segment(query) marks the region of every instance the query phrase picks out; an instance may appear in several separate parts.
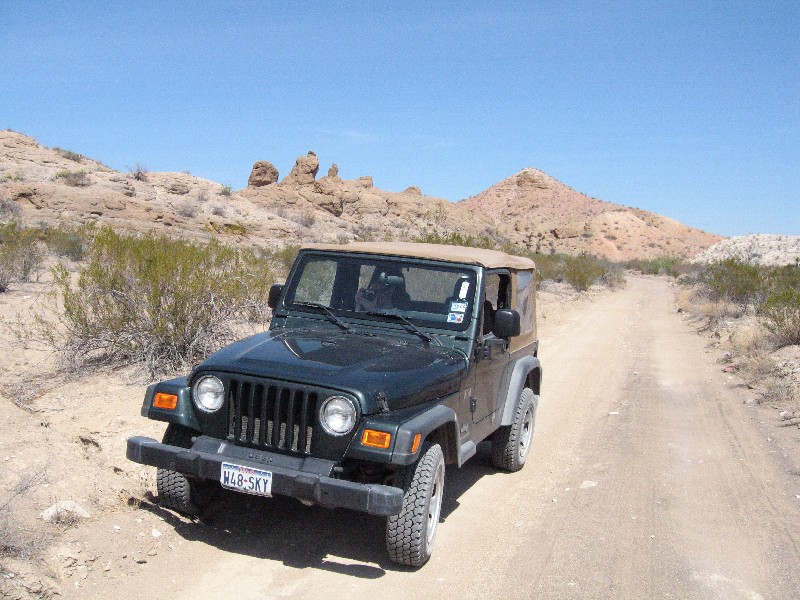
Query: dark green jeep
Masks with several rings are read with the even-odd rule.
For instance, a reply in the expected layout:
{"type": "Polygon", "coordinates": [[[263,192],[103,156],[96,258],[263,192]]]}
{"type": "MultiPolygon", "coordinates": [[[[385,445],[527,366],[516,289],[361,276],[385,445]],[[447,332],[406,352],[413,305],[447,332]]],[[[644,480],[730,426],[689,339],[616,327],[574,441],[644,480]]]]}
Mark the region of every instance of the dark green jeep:
{"type": "Polygon", "coordinates": [[[421,566],[430,558],[443,497],[446,464],[462,465],[475,454],[478,442],[491,439],[493,464],[509,472],[521,469],[529,453],[541,381],[535,314],[535,263],[496,251],[437,245],[402,243],[356,243],[348,245],[312,245],[302,248],[285,284],[273,286],[268,301],[274,312],[269,331],[241,340],[210,356],[186,377],[156,384],[148,389],[141,414],[169,423],[162,443],[141,436],[128,439],[127,455],[132,461],[158,467],[157,486],[161,504],[192,515],[211,501],[218,486],[254,495],[288,495],[308,504],[347,508],[387,517],[386,540],[390,559],[404,565],[421,566]]]}

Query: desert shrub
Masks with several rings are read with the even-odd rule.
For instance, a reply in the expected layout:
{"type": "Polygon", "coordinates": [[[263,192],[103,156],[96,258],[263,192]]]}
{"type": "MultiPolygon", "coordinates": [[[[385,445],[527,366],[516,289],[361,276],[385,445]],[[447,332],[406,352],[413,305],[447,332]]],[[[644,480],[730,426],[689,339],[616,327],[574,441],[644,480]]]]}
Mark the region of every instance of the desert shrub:
{"type": "Polygon", "coordinates": [[[148,180],[148,171],[147,167],[140,163],[136,163],[136,166],[133,168],[129,168],[130,173],[135,180],[145,182],[148,180]]]}
{"type": "Polygon", "coordinates": [[[205,203],[209,198],[209,194],[207,188],[203,188],[198,191],[197,195],[197,199],[199,203],[205,203]]]}
{"type": "Polygon", "coordinates": [[[228,184],[224,184],[219,192],[220,196],[230,197],[232,194],[232,186],[228,184]]]}
{"type": "Polygon", "coordinates": [[[223,206],[219,205],[215,205],[212,209],[212,214],[216,216],[224,217],[225,215],[225,209],[223,206]]]}
{"type": "Polygon", "coordinates": [[[89,185],[90,181],[86,171],[82,169],[74,171],[66,169],[57,172],[54,179],[61,180],[67,185],[74,187],[85,187],[89,185]]]}
{"type": "Polygon", "coordinates": [[[667,275],[673,277],[677,277],[686,270],[680,258],[673,256],[666,255],[649,259],[638,259],[625,262],[625,267],[632,270],[638,271],[644,274],[661,275],[667,275]]]}
{"type": "Polygon", "coordinates": [[[607,269],[601,276],[599,280],[601,284],[612,290],[624,288],[626,284],[625,276],[620,268],[613,267],[607,269]]]}
{"type": "Polygon", "coordinates": [[[316,216],[313,211],[307,210],[300,214],[296,222],[303,227],[310,228],[315,224],[316,220],[316,216]]]}
{"type": "Polygon", "coordinates": [[[361,241],[374,241],[378,230],[377,226],[373,225],[366,225],[362,223],[359,223],[354,226],[353,231],[354,235],[361,241]]]}
{"type": "Polygon", "coordinates": [[[498,244],[495,240],[487,236],[474,236],[457,232],[441,232],[437,230],[427,231],[412,237],[412,241],[424,243],[440,244],[460,246],[489,249],[496,249],[498,244]]]}
{"type": "Polygon", "coordinates": [[[83,260],[89,233],[86,229],[72,229],[65,226],[59,226],[59,227],[47,229],[44,235],[44,240],[50,252],[58,256],[68,258],[76,262],[83,260]]]}
{"type": "Polygon", "coordinates": [[[533,254],[532,257],[535,262],[540,273],[540,281],[549,281],[564,282],[564,273],[569,256],[562,254],[533,254]]]}
{"type": "Polygon", "coordinates": [[[709,289],[713,299],[720,300],[727,300],[744,306],[760,304],[763,294],[762,276],[761,271],[758,267],[733,259],[727,259],[709,265],[699,276],[699,280],[709,289]]]}
{"type": "Polygon", "coordinates": [[[24,181],[24,177],[19,173],[4,173],[0,178],[0,183],[4,183],[8,182],[15,183],[19,182],[24,181]]]}
{"type": "Polygon", "coordinates": [[[23,559],[30,559],[45,547],[45,538],[39,535],[28,527],[23,527],[15,522],[13,508],[16,500],[29,494],[32,489],[48,482],[46,467],[42,466],[37,466],[30,469],[14,487],[4,497],[0,498],[0,557],[17,557],[23,559]]]}
{"type": "Polygon", "coordinates": [[[586,291],[603,276],[606,270],[602,263],[596,259],[585,254],[575,257],[568,257],[564,272],[564,279],[578,291],[586,291]]]}
{"type": "Polygon", "coordinates": [[[176,213],[181,216],[188,218],[192,218],[196,217],[199,212],[197,206],[196,206],[190,202],[186,201],[177,206],[176,213]]]}
{"type": "Polygon", "coordinates": [[[15,202],[11,200],[2,192],[0,192],[0,219],[6,220],[14,216],[20,212],[20,208],[15,202]]]}
{"type": "Polygon", "coordinates": [[[17,281],[31,281],[41,275],[43,256],[39,243],[38,234],[35,229],[25,228],[13,223],[0,226],[0,293],[8,290],[11,283],[17,281]]]}
{"type": "Polygon", "coordinates": [[[257,259],[252,252],[230,248],[213,241],[205,245],[151,235],[138,236],[118,234],[109,229],[100,229],[94,237],[87,263],[80,271],[75,284],[64,266],[54,268],[56,288],[63,303],[63,311],[60,315],[64,334],[48,339],[77,366],[96,364],[118,365],[132,363],[143,365],[153,377],[158,372],[183,369],[235,339],[235,324],[265,316],[267,291],[273,280],[265,261],[257,259]]]}
{"type": "Polygon", "coordinates": [[[291,244],[277,250],[267,253],[267,257],[277,263],[279,269],[284,276],[287,276],[299,252],[300,246],[291,244]]]}
{"type": "Polygon", "coordinates": [[[800,288],[786,287],[780,290],[772,292],[761,306],[760,311],[766,326],[778,339],[779,345],[789,345],[800,344],[800,288]]]}
{"type": "Polygon", "coordinates": [[[75,162],[82,163],[84,159],[83,155],[72,151],[59,148],[54,148],[62,157],[75,162]]]}

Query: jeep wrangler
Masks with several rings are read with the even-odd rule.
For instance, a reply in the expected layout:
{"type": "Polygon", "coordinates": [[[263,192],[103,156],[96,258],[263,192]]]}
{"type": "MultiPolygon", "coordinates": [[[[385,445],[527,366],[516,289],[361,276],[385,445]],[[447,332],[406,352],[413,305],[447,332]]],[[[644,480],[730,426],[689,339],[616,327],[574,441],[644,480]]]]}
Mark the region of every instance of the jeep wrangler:
{"type": "Polygon", "coordinates": [[[535,266],[532,260],[491,250],[415,243],[354,243],[347,245],[308,245],[301,249],[285,284],[271,287],[268,303],[274,312],[269,330],[239,341],[211,355],[184,377],[149,386],[141,415],[168,423],[162,442],[139,436],[128,439],[127,458],[157,468],[157,490],[160,504],[191,516],[209,504],[220,487],[258,496],[286,495],[308,504],[352,509],[386,517],[386,544],[391,561],[418,568],[430,559],[444,495],[445,465],[461,466],[475,454],[478,442],[489,440],[495,467],[512,472],[522,468],[530,451],[542,374],[537,352],[535,266]]]}

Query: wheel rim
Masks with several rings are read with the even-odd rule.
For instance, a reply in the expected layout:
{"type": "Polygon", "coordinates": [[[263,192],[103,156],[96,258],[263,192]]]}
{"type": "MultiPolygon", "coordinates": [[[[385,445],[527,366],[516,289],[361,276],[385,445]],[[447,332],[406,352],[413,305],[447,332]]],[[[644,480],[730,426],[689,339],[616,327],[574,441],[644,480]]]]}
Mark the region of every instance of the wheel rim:
{"type": "Polygon", "coordinates": [[[437,467],[434,477],[432,493],[428,507],[426,539],[428,547],[432,544],[434,538],[440,515],[443,495],[444,483],[444,465],[441,461],[437,467]]]}
{"type": "Polygon", "coordinates": [[[520,432],[519,453],[519,458],[525,458],[529,450],[533,432],[534,420],[533,411],[533,407],[529,405],[527,409],[522,423],[520,432]]]}

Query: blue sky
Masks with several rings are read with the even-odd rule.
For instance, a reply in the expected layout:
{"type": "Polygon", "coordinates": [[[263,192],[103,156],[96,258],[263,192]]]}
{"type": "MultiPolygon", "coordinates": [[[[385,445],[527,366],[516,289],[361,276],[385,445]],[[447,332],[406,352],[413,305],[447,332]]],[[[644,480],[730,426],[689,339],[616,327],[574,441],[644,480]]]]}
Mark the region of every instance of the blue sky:
{"type": "Polygon", "coordinates": [[[372,174],[376,186],[395,192],[417,184],[424,193],[453,200],[466,198],[526,167],[536,167],[589,196],[656,212],[719,234],[774,233],[800,235],[800,2],[450,2],[47,2],[0,0],[0,125],[33,136],[42,144],[70,148],[123,171],[139,162],[154,171],[184,171],[243,188],[255,160],[269,160],[286,176],[297,157],[313,149],[320,159],[322,175],[334,161],[345,179],[372,174]]]}

